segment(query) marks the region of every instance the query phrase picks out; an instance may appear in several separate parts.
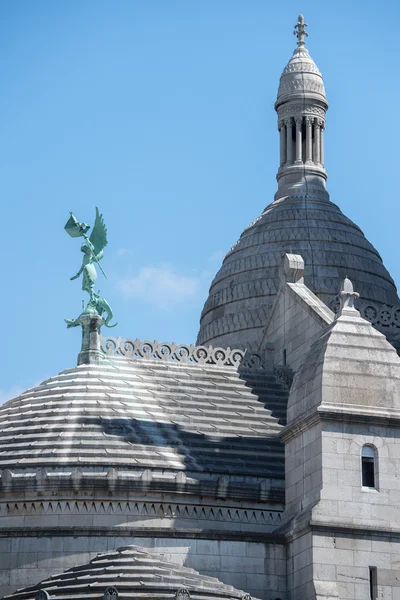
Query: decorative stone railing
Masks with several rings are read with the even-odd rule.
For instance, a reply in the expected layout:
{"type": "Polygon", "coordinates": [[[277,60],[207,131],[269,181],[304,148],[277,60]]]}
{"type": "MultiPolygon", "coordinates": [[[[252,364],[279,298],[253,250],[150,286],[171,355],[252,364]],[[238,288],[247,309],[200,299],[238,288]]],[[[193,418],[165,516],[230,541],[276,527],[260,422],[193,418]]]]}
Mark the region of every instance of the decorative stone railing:
{"type": "Polygon", "coordinates": [[[244,360],[245,352],[239,349],[221,348],[214,348],[211,346],[199,346],[153,341],[146,341],[108,337],[102,339],[101,347],[103,352],[109,356],[122,356],[130,358],[136,358],[153,359],[168,362],[192,363],[201,365],[210,364],[220,366],[238,367],[244,360]]]}
{"type": "Polygon", "coordinates": [[[374,325],[392,328],[400,328],[400,305],[393,306],[383,305],[379,306],[369,302],[369,303],[364,306],[360,307],[361,316],[363,317],[374,325]]]}
{"type": "Polygon", "coordinates": [[[152,341],[148,341],[108,337],[102,337],[101,342],[101,349],[106,356],[123,357],[138,359],[157,360],[165,362],[176,362],[188,364],[207,365],[212,365],[237,368],[266,369],[264,361],[260,354],[250,353],[240,349],[223,348],[208,346],[200,346],[152,341]]]}
{"type": "Polygon", "coordinates": [[[261,353],[252,353],[239,349],[200,346],[152,341],[147,341],[108,337],[101,337],[101,351],[108,356],[115,357],[124,357],[137,359],[156,360],[166,362],[203,365],[211,365],[244,369],[257,369],[274,373],[277,378],[286,388],[290,388],[293,378],[293,373],[290,368],[279,365],[267,364],[261,353]]]}
{"type": "Polygon", "coordinates": [[[291,368],[290,368],[286,366],[278,365],[274,365],[274,373],[278,380],[289,390],[293,381],[294,374],[291,368]]]}

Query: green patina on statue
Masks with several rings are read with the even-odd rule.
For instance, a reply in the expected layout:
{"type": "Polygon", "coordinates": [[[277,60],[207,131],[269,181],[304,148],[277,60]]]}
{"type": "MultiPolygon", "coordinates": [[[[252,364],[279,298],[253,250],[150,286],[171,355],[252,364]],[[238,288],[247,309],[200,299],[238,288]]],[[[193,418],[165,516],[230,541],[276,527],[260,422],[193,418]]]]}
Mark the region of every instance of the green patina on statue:
{"type": "MultiPolygon", "coordinates": [[[[81,268],[70,280],[76,279],[82,274],[82,290],[87,291],[90,297],[87,305],[81,316],[93,314],[102,317],[105,313],[104,324],[108,327],[113,327],[117,324],[109,325],[114,313],[107,301],[94,291],[94,284],[97,278],[97,274],[95,264],[97,264],[104,276],[106,276],[99,262],[103,257],[103,251],[108,242],[107,239],[107,230],[104,223],[103,217],[96,206],[96,214],[95,221],[90,238],[86,235],[90,227],[88,224],[79,222],[71,212],[65,227],[66,232],[72,237],[84,237],[86,243],[80,247],[84,255],[81,268]]],[[[66,319],[67,326],[70,327],[81,325],[80,316],[76,319],[66,319]]]]}

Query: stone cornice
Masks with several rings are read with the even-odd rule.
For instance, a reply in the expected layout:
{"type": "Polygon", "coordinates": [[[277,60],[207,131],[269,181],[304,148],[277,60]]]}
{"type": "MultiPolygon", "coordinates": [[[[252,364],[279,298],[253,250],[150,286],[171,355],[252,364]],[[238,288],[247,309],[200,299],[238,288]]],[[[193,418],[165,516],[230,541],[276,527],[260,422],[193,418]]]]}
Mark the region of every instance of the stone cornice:
{"type": "Polygon", "coordinates": [[[385,537],[389,539],[394,539],[400,542],[400,527],[389,527],[361,525],[337,525],[330,522],[316,522],[311,520],[306,521],[302,520],[298,524],[290,521],[283,526],[275,535],[284,537],[285,542],[291,542],[307,533],[322,533],[330,537],[340,536],[340,535],[353,537],[374,538],[385,537]]]}
{"type": "Polygon", "coordinates": [[[9,498],[11,494],[28,494],[34,492],[42,494],[50,492],[62,495],[71,491],[91,496],[96,496],[105,492],[117,498],[128,498],[133,494],[140,492],[200,496],[224,500],[228,499],[233,500],[281,504],[284,500],[284,489],[279,487],[271,487],[271,480],[248,477],[244,479],[242,484],[238,483],[228,475],[212,476],[203,479],[184,472],[158,473],[148,469],[130,474],[122,473],[114,468],[99,472],[91,472],[83,468],[71,468],[53,473],[43,468],[27,473],[17,473],[5,468],[1,473],[0,484],[0,501],[2,497],[9,498]]]}
{"type": "Polygon", "coordinates": [[[7,502],[0,502],[0,531],[3,536],[5,531],[10,529],[34,531],[39,516],[41,532],[71,531],[83,526],[85,531],[95,532],[99,529],[105,529],[102,525],[102,516],[108,529],[127,531],[135,522],[135,530],[176,532],[191,531],[196,524],[200,530],[225,531],[227,527],[231,532],[256,531],[267,533],[272,532],[280,527],[282,523],[283,504],[278,508],[271,508],[267,506],[260,508],[206,504],[201,502],[189,504],[170,501],[153,501],[145,499],[121,500],[108,499],[84,500],[71,499],[31,500],[11,500],[7,502]]]}
{"type": "Polygon", "coordinates": [[[400,428],[400,411],[393,409],[389,409],[379,410],[379,408],[372,409],[370,406],[365,409],[360,409],[356,406],[342,407],[327,405],[318,407],[321,421],[340,421],[349,422],[379,426],[388,426],[396,428],[400,428]]]}
{"type": "Polygon", "coordinates": [[[62,528],[50,528],[46,530],[41,527],[11,527],[0,529],[0,538],[6,538],[15,536],[24,538],[48,536],[57,537],[71,536],[76,537],[98,537],[123,537],[125,540],[127,537],[152,538],[185,539],[199,539],[250,542],[260,542],[265,544],[274,543],[285,544],[285,536],[280,533],[274,533],[240,530],[242,531],[230,531],[225,529],[221,531],[209,529],[196,528],[174,529],[165,529],[146,527],[122,528],[98,527],[94,530],[82,527],[75,527],[70,529],[62,528]]]}
{"type": "Polygon", "coordinates": [[[400,541],[400,522],[397,527],[392,525],[386,528],[381,526],[363,525],[337,525],[331,522],[316,522],[311,520],[309,527],[312,532],[321,532],[331,537],[337,535],[348,535],[360,537],[375,537],[382,536],[392,538],[397,538],[397,541],[400,541]]]}
{"type": "Polygon", "coordinates": [[[308,430],[312,427],[322,421],[318,412],[313,412],[313,413],[303,418],[301,418],[285,426],[285,427],[279,434],[279,438],[285,443],[291,440],[308,430]]]}
{"type": "MultiPolygon", "coordinates": [[[[327,174],[323,166],[318,166],[314,163],[312,163],[305,168],[304,164],[300,165],[294,165],[296,164],[289,165],[285,165],[279,168],[277,174],[277,180],[284,176],[287,176],[289,173],[293,175],[298,174],[299,176],[299,181],[301,181],[300,175],[303,174],[303,176],[306,168],[306,175],[316,175],[323,178],[325,181],[327,178],[327,174]]],[[[318,191],[322,191],[320,187],[318,191]]]]}
{"type": "Polygon", "coordinates": [[[377,407],[374,411],[369,407],[363,410],[355,406],[348,407],[344,406],[323,405],[318,407],[316,410],[306,416],[289,423],[279,434],[279,438],[285,443],[296,437],[309,429],[318,423],[325,421],[333,421],[348,422],[378,426],[387,426],[400,428],[400,411],[392,409],[379,410],[377,407]]]}

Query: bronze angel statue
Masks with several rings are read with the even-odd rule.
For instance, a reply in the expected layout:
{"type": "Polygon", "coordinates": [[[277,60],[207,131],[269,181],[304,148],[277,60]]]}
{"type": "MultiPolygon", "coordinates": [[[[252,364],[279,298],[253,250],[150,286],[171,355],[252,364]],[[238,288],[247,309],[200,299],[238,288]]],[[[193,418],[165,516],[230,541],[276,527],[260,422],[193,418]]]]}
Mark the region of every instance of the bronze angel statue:
{"type": "MultiPolygon", "coordinates": [[[[81,251],[84,254],[81,267],[77,273],[69,279],[73,280],[82,275],[82,290],[87,291],[90,297],[84,313],[88,314],[93,313],[102,316],[105,312],[107,315],[104,322],[107,327],[112,327],[116,325],[109,325],[113,315],[111,308],[104,298],[94,291],[94,285],[97,278],[97,273],[95,265],[97,265],[105,277],[106,276],[99,262],[103,257],[103,251],[108,242],[107,239],[107,230],[104,223],[103,217],[99,212],[96,206],[96,213],[95,222],[90,237],[86,236],[90,226],[85,223],[80,223],[71,212],[65,229],[71,237],[84,237],[86,243],[81,246],[81,251]]],[[[66,320],[68,327],[79,325],[78,319],[72,320],[66,320]]]]}

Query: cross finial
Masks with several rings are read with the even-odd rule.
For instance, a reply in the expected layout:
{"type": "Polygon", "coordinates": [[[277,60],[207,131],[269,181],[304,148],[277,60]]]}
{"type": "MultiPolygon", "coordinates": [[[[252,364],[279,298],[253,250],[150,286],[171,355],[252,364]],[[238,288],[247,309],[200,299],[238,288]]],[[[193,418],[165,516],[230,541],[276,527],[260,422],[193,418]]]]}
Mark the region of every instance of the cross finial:
{"type": "Polygon", "coordinates": [[[306,32],[305,27],[309,27],[308,26],[304,21],[304,17],[301,13],[298,17],[298,21],[296,25],[295,26],[294,35],[296,35],[298,39],[297,46],[300,47],[305,45],[304,37],[308,37],[309,34],[306,32]]]}

